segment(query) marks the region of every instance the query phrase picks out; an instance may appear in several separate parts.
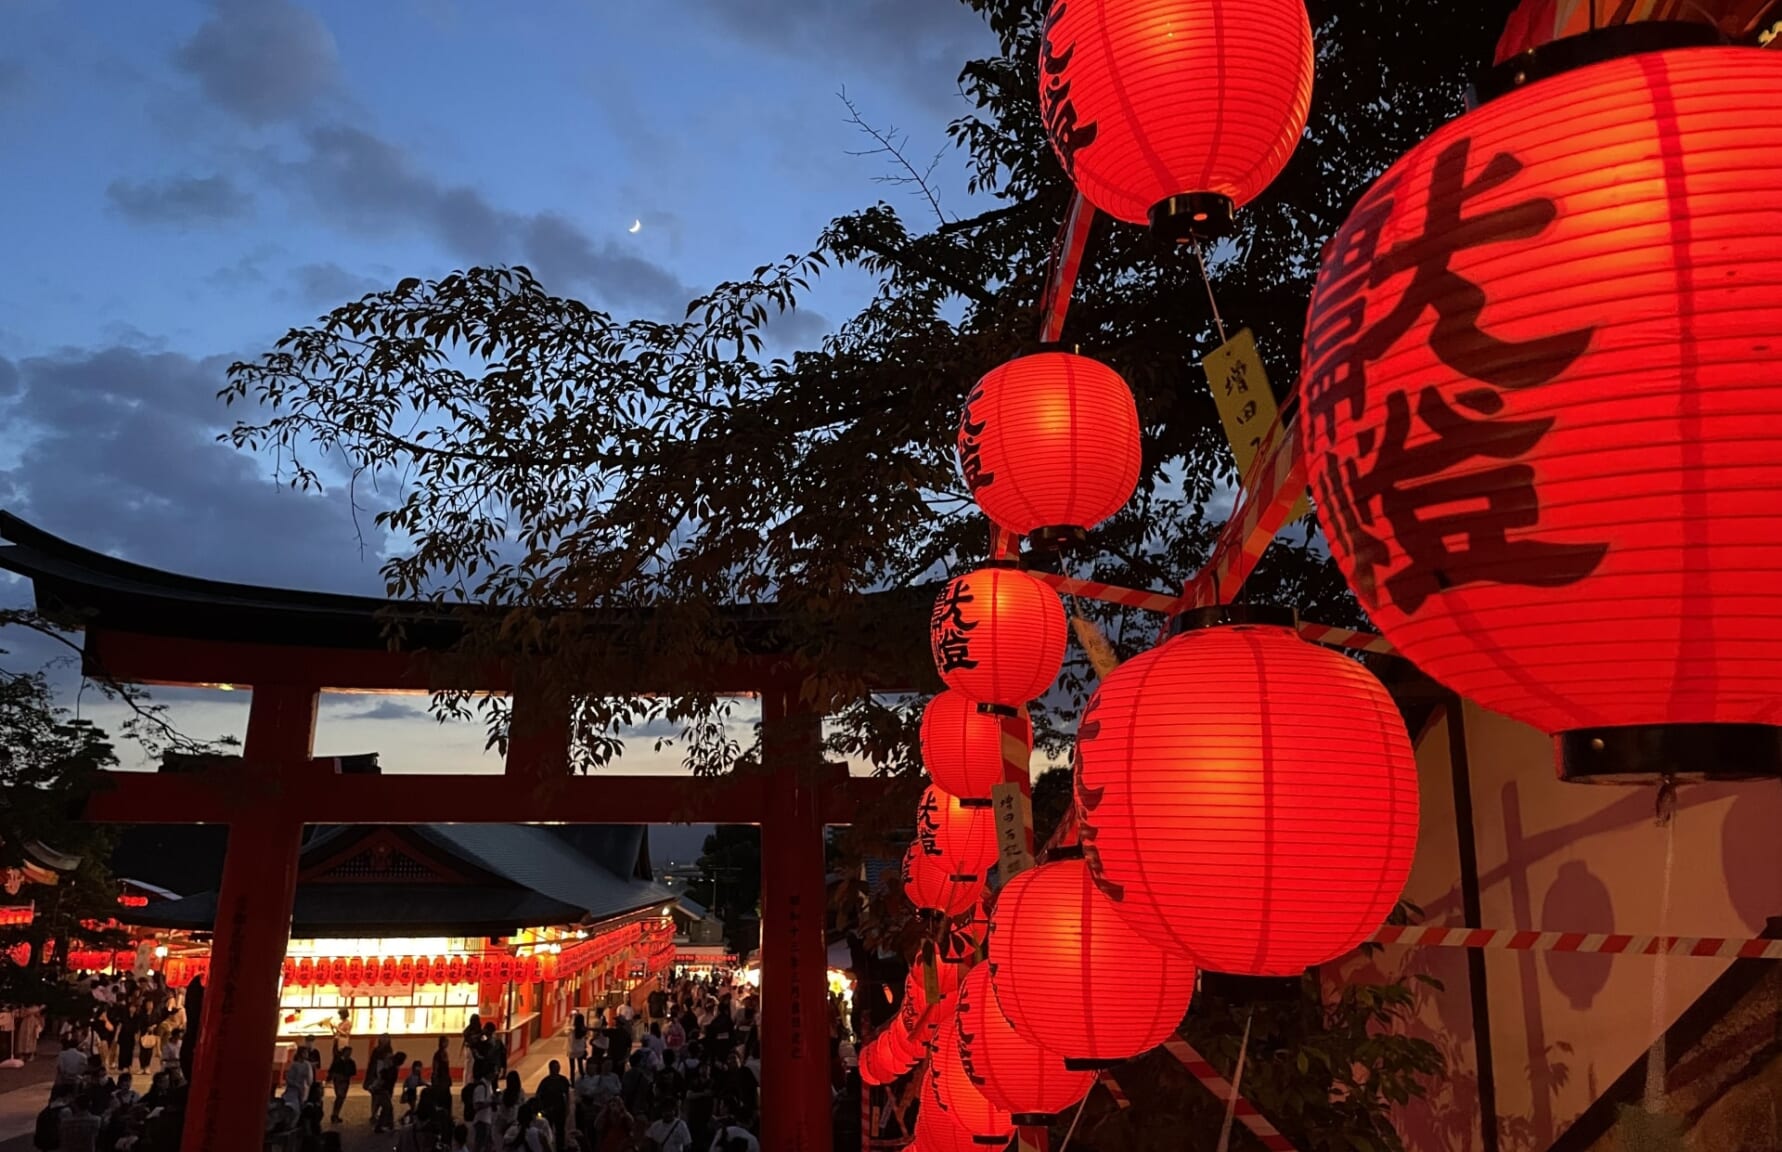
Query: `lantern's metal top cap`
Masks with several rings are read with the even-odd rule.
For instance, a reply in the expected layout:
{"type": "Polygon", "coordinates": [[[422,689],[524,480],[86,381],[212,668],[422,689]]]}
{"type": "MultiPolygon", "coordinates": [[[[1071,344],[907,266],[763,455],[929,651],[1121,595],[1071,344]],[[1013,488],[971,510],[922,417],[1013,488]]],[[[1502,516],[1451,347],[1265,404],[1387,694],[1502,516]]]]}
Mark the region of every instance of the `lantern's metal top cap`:
{"type": "Polygon", "coordinates": [[[1725,37],[1711,24],[1682,21],[1641,21],[1611,26],[1555,40],[1525,51],[1482,72],[1466,92],[1466,105],[1469,110],[1529,84],[1586,66],[1633,55],[1683,48],[1725,45],[1725,37]]]}
{"type": "Polygon", "coordinates": [[[1170,635],[1175,636],[1190,631],[1222,626],[1251,625],[1282,627],[1298,630],[1298,613],[1294,608],[1260,604],[1225,604],[1192,609],[1171,620],[1170,635]]]}
{"type": "Polygon", "coordinates": [[[1019,352],[1022,357],[1047,353],[1063,353],[1072,355],[1083,356],[1081,345],[1074,341],[1054,340],[1037,340],[1023,346],[1019,352]]]}
{"type": "Polygon", "coordinates": [[[1151,233],[1160,239],[1176,243],[1216,240],[1231,233],[1235,226],[1235,202],[1225,195],[1209,192],[1193,192],[1171,196],[1151,207],[1148,214],[1151,233]]]}

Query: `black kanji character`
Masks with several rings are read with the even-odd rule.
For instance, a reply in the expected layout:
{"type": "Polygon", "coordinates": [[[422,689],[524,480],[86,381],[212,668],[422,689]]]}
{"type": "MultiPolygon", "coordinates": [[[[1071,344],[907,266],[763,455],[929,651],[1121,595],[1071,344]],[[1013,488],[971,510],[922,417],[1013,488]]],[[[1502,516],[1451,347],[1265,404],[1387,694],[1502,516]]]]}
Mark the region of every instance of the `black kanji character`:
{"type": "Polygon", "coordinates": [[[1468,202],[1505,184],[1521,172],[1523,164],[1510,153],[1496,153],[1475,180],[1468,184],[1465,174],[1472,140],[1463,137],[1444,149],[1434,162],[1422,235],[1397,245],[1374,262],[1368,281],[1375,287],[1408,270],[1413,276],[1391,313],[1376,321],[1359,341],[1359,353],[1370,361],[1384,355],[1431,306],[1438,312],[1428,346],[1452,370],[1500,388],[1521,389],[1549,382],[1570,367],[1587,348],[1595,330],[1592,326],[1522,342],[1500,340],[1483,332],[1478,323],[1488,299],[1483,289],[1451,268],[1453,257],[1459,252],[1510,240],[1533,238],[1543,232],[1558,214],[1553,199],[1534,197],[1469,218],[1463,215],[1468,202]]]}
{"type": "MultiPolygon", "coordinates": [[[[1540,513],[1532,466],[1517,464],[1447,476],[1448,471],[1476,458],[1513,461],[1532,449],[1553,425],[1554,418],[1519,420],[1473,420],[1449,406],[1435,387],[1420,391],[1416,416],[1436,434],[1436,440],[1408,447],[1412,419],[1406,393],[1389,395],[1378,455],[1371,471],[1350,481],[1363,509],[1376,497],[1408,563],[1384,581],[1384,589],[1401,611],[1414,614],[1437,591],[1472,583],[1493,582],[1538,587],[1562,587],[1591,575],[1606,554],[1607,544],[1568,545],[1529,539],[1509,540],[1508,530],[1537,526],[1540,513]]],[[[1503,404],[1494,392],[1470,401],[1493,415],[1503,404]]]]}
{"type": "Polygon", "coordinates": [[[1064,74],[1074,54],[1075,44],[1059,49],[1055,47],[1051,35],[1053,28],[1065,15],[1068,5],[1067,0],[1059,0],[1050,10],[1042,30],[1043,42],[1042,70],[1045,82],[1041,94],[1041,113],[1047,136],[1057,151],[1068,174],[1074,174],[1074,162],[1077,152],[1093,143],[1097,135],[1096,122],[1078,123],[1078,114],[1070,98],[1070,81],[1064,74]]]}
{"type": "Polygon", "coordinates": [[[995,481],[995,474],[984,470],[980,440],[988,425],[988,420],[973,420],[972,406],[982,397],[982,386],[976,386],[968,396],[962,416],[959,448],[961,471],[968,488],[974,494],[995,481]]]}

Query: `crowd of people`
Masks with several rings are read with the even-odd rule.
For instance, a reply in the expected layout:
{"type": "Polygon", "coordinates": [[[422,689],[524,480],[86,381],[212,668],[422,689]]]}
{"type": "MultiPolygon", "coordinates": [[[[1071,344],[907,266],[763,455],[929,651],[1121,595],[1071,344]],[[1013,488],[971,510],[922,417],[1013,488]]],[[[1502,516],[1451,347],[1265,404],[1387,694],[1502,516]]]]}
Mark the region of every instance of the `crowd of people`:
{"type": "MultiPolygon", "coordinates": [[[[507,1065],[507,1054],[494,1028],[473,1016],[458,1044],[463,1074],[456,1082],[451,1039],[442,1037],[429,1065],[394,1050],[383,1037],[369,1055],[368,1090],[372,1093],[374,1130],[393,1122],[399,1152],[758,1152],[760,1052],[756,993],[722,977],[668,980],[668,990],[654,989],[641,1013],[627,1003],[572,1016],[567,1063],[555,1059],[530,1091],[507,1065]],[[391,1121],[393,1096],[401,1115],[391,1121]]],[[[350,1091],[353,1064],[341,1076],[329,1075],[338,1095],[350,1091]]],[[[302,1087],[312,1101],[319,1099],[321,1081],[310,1078],[302,1087]]]]}
{"type": "Polygon", "coordinates": [[[141,979],[126,976],[90,978],[91,1008],[85,1016],[77,1014],[60,1022],[58,1036],[60,1043],[48,1105],[36,1116],[34,1146],[47,1152],[149,1152],[154,1147],[177,1148],[187,1075],[182,1059],[186,1021],[185,995],[164,985],[156,973],[141,979]]]}

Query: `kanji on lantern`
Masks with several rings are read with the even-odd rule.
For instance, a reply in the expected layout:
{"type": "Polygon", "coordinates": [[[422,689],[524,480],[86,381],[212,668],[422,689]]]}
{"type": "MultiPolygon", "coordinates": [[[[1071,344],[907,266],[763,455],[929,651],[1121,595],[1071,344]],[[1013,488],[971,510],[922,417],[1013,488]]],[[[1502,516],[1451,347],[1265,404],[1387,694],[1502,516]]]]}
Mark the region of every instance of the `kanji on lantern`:
{"type": "Polygon", "coordinates": [[[1011,567],[988,567],[951,579],[938,594],[930,621],[931,650],[943,681],[978,703],[1017,707],[1040,695],[1054,682],[1062,665],[1068,628],[1059,596],[1051,587],[1011,567]]]}
{"type": "Polygon", "coordinates": [[[1775,388],[1774,318],[1782,304],[1782,231],[1775,228],[1774,190],[1782,179],[1782,125],[1749,112],[1782,100],[1782,55],[1718,47],[1643,53],[1568,70],[1494,98],[1418,144],[1369,189],[1325,250],[1307,321],[1299,432],[1332,553],[1375,625],[1422,670],[1469,699],[1558,736],[1562,775],[1592,779],[1782,774],[1782,618],[1770,608],[1782,568],[1768,494],[1782,487],[1782,391],[1775,388]]]}

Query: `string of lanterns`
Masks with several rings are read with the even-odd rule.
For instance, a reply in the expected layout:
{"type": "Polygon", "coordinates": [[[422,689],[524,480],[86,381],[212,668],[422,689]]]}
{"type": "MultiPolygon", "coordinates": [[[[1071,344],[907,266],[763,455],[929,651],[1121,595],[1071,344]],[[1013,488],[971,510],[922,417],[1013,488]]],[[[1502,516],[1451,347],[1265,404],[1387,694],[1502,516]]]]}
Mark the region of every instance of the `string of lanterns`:
{"type": "MultiPolygon", "coordinates": [[[[1769,194],[1782,184],[1782,127],[1749,112],[1782,103],[1782,55],[1705,43],[1701,30],[1658,50],[1654,36],[1511,60],[1475,108],[1416,147],[1374,183],[1324,250],[1307,322],[1297,434],[1334,558],[1370,616],[1403,655],[1464,696],[1555,734],[1562,777],[1782,775],[1782,614],[1771,606],[1782,558],[1768,503],[1782,484],[1782,401],[1768,329],[1782,299],[1782,240],[1769,194]]],[[[1346,954],[1379,929],[1401,895],[1416,847],[1420,791],[1412,744],[1394,700],[1365,665],[1301,640],[1292,610],[1224,604],[1179,615],[1163,643],[1107,673],[1079,719],[1074,787],[1081,845],[985,889],[996,846],[972,817],[1033,745],[1027,709],[1061,669],[1069,623],[1056,591],[1003,557],[945,583],[929,620],[932,655],[946,689],[926,706],[919,740],[930,779],[901,875],[912,904],[946,922],[989,908],[983,949],[913,965],[898,1017],[861,1050],[862,1080],[886,1085],[924,1065],[918,1152],[1005,1145],[1017,1125],[1040,1124],[1083,1098],[1099,1070],[1150,1050],[1177,1030],[1201,971],[1288,977],[1346,954]]],[[[1052,0],[1040,55],[1040,108],[1050,143],[1081,195],[1107,214],[1180,242],[1213,239],[1284,169],[1308,119],[1315,53],[1303,0],[1052,0]]],[[[1076,542],[1131,500],[1142,454],[1135,402],[1119,373],[1083,355],[1046,349],[993,368],[968,393],[956,440],[962,479],[993,526],[1039,550],[1076,542]]]]}

